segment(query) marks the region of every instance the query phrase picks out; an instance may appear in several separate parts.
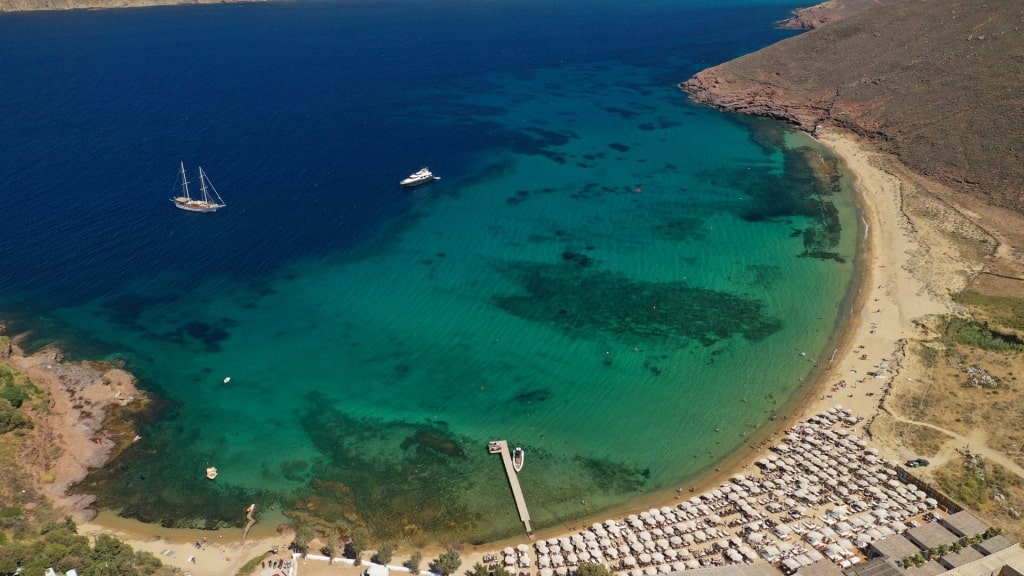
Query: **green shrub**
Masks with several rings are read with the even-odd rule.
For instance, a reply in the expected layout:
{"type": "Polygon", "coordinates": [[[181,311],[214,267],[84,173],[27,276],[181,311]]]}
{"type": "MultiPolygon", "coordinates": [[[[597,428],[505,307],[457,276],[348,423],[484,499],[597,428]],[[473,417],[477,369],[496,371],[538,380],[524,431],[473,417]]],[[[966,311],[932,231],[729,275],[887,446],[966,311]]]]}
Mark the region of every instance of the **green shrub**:
{"type": "Polygon", "coordinates": [[[22,510],[18,507],[8,507],[0,509],[0,518],[16,518],[22,514],[22,510]]]}
{"type": "Polygon", "coordinates": [[[420,565],[422,561],[422,553],[416,550],[403,564],[403,566],[410,570],[411,574],[418,574],[420,570],[420,565]]]}
{"type": "Polygon", "coordinates": [[[1024,352],[1024,342],[1012,335],[1003,334],[989,329],[986,325],[968,319],[953,317],[947,323],[945,331],[947,338],[954,342],[981,349],[1000,352],[1024,352]]]}
{"type": "Polygon", "coordinates": [[[457,571],[463,560],[457,551],[449,547],[434,560],[430,565],[431,571],[445,576],[449,576],[457,571]]]}
{"type": "Polygon", "coordinates": [[[375,563],[385,565],[391,562],[395,550],[395,546],[389,542],[385,542],[380,544],[377,551],[371,559],[375,563]]]}
{"type": "Polygon", "coordinates": [[[14,430],[32,428],[32,422],[20,411],[13,407],[9,401],[0,397],[0,435],[14,430]]]}

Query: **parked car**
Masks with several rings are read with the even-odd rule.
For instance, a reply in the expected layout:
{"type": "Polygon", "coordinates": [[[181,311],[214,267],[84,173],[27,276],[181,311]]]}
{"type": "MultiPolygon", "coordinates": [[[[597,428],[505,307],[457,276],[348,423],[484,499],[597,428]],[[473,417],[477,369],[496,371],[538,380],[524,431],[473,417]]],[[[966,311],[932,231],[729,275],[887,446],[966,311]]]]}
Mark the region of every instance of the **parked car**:
{"type": "Polygon", "coordinates": [[[925,459],[921,458],[916,458],[918,459],[913,459],[906,462],[905,466],[909,468],[923,467],[929,465],[929,461],[925,459]]]}

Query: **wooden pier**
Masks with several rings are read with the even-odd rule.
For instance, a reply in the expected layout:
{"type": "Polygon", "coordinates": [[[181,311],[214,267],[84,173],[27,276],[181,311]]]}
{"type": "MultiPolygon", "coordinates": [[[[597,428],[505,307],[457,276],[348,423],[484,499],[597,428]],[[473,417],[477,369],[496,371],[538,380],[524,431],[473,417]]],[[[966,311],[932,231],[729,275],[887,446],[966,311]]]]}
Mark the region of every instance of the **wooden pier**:
{"type": "Polygon", "coordinates": [[[493,454],[500,454],[502,458],[503,463],[514,498],[519,516],[525,527],[527,535],[532,539],[533,533],[530,523],[530,517],[518,478],[517,472],[514,470],[511,454],[508,447],[507,441],[503,440],[489,442],[488,451],[493,454]]]}

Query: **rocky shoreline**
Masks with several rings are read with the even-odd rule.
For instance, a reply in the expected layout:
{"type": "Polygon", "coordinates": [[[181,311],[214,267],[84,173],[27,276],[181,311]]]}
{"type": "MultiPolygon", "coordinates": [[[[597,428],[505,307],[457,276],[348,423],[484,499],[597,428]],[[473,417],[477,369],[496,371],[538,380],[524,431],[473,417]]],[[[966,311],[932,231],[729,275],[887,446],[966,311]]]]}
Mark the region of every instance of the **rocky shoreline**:
{"type": "Polygon", "coordinates": [[[1,361],[26,376],[47,394],[46,409],[33,411],[31,417],[34,425],[19,450],[19,460],[30,475],[36,491],[47,495],[57,516],[71,515],[79,522],[91,520],[97,512],[91,508],[94,496],[68,493],[70,487],[85,478],[88,472],[103,465],[119,452],[137,439],[130,414],[145,407],[148,400],[146,395],[137,388],[135,377],[121,368],[100,362],[65,362],[59,350],[50,346],[27,356],[13,343],[1,361]]]}
{"type": "Polygon", "coordinates": [[[787,29],[808,30],[820,27],[860,13],[877,6],[891,4],[894,0],[827,0],[819,4],[806,8],[797,9],[793,11],[793,16],[779,23],[780,28],[787,29]]]}
{"type": "Polygon", "coordinates": [[[217,4],[266,2],[268,0],[0,0],[0,13],[9,12],[48,11],[90,9],[115,9],[180,5],[217,4]]]}

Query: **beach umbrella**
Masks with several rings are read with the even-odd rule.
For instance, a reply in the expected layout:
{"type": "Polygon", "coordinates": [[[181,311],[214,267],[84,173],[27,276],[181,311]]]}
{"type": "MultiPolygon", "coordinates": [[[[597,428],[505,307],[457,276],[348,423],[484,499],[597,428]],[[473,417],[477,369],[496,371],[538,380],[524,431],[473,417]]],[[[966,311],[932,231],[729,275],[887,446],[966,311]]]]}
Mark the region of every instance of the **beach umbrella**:
{"type": "MultiPolygon", "coordinates": [[[[543,569],[551,567],[551,561],[550,557],[546,556],[539,556],[537,563],[538,567],[543,569]]],[[[541,572],[543,575],[543,570],[541,572]]]]}
{"type": "Polygon", "coordinates": [[[516,549],[520,552],[524,553],[528,553],[529,551],[528,545],[524,543],[522,543],[517,545],[516,549]]]}
{"type": "Polygon", "coordinates": [[[636,566],[637,562],[635,558],[631,555],[626,555],[622,560],[622,565],[628,567],[636,566]]]}
{"type": "Polygon", "coordinates": [[[652,558],[650,554],[645,552],[646,553],[639,554],[638,559],[641,564],[647,564],[651,563],[652,558]]]}
{"type": "Polygon", "coordinates": [[[589,562],[591,559],[591,555],[589,551],[583,550],[585,551],[581,551],[578,555],[579,562],[584,563],[589,562]]]}
{"type": "Polygon", "coordinates": [[[669,560],[674,560],[678,558],[679,554],[677,550],[670,548],[663,552],[664,557],[669,560]]]}
{"type": "Polygon", "coordinates": [[[700,564],[697,560],[693,559],[688,559],[690,560],[686,560],[684,564],[685,564],[686,568],[691,570],[694,569],[698,569],[700,568],[700,564]]]}
{"type": "Polygon", "coordinates": [[[559,567],[554,570],[556,571],[555,572],[556,576],[567,576],[569,570],[565,567],[559,567]]]}

